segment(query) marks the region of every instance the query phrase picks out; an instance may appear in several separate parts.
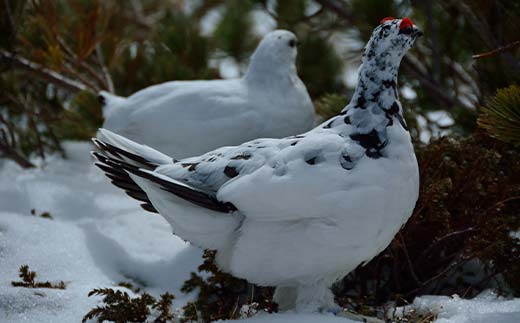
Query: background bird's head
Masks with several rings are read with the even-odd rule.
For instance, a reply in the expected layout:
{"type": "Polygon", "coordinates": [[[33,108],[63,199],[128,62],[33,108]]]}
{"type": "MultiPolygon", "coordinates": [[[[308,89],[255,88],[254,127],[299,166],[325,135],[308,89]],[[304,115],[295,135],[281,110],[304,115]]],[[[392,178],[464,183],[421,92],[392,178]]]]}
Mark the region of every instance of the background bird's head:
{"type": "Polygon", "coordinates": [[[292,32],[285,30],[276,30],[266,34],[256,49],[251,59],[251,63],[280,64],[289,64],[291,65],[295,63],[297,52],[297,46],[298,42],[296,37],[292,32]]]}
{"type": "Polygon", "coordinates": [[[367,45],[364,56],[369,59],[376,57],[386,60],[397,60],[398,63],[400,60],[412,46],[417,38],[423,34],[419,28],[413,24],[412,20],[408,18],[397,19],[392,17],[387,17],[382,19],[379,26],[375,28],[367,45]]]}

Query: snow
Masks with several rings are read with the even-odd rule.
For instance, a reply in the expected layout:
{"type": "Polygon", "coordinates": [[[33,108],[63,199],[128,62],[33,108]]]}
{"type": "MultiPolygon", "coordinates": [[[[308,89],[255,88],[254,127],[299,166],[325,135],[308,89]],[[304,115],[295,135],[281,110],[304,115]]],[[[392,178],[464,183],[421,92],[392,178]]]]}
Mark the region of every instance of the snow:
{"type": "Polygon", "coordinates": [[[141,210],[137,203],[112,186],[100,172],[92,166],[90,154],[92,147],[89,143],[68,143],[64,146],[70,159],[64,161],[57,156],[50,157],[42,168],[23,170],[10,161],[4,161],[0,168],[0,322],[78,322],[99,301],[99,297],[87,297],[87,293],[93,288],[114,287],[120,282],[129,282],[138,287],[144,283],[144,290],[156,296],[167,291],[176,295],[175,307],[182,307],[194,295],[184,295],[179,291],[182,284],[201,262],[201,251],[172,235],[170,227],[162,217],[141,210]],[[67,282],[66,290],[13,288],[10,281],[18,281],[18,268],[24,264],[29,265],[29,269],[37,272],[37,281],[67,282]],[[52,220],[31,215],[31,209],[35,209],[37,215],[45,211],[51,212],[52,220]]]}
{"type": "Polygon", "coordinates": [[[271,314],[263,313],[254,317],[245,319],[232,321],[230,320],[219,322],[237,322],[260,323],[287,323],[291,322],[298,323],[314,323],[318,322],[323,323],[350,323],[356,322],[342,317],[338,317],[331,314],[309,314],[287,313],[271,314]]]}
{"type": "MultiPolygon", "coordinates": [[[[141,210],[136,203],[111,185],[101,173],[93,167],[89,153],[92,148],[89,143],[66,143],[65,147],[69,160],[63,160],[57,156],[50,157],[36,169],[23,170],[10,161],[0,160],[0,322],[79,322],[84,314],[99,303],[100,297],[87,297],[87,293],[94,288],[113,288],[120,282],[130,282],[155,296],[168,291],[176,295],[174,307],[179,308],[194,296],[184,295],[179,290],[182,284],[202,261],[200,250],[190,246],[171,234],[170,227],[161,217],[141,210]],[[36,281],[66,282],[66,290],[50,289],[30,289],[11,286],[11,281],[18,281],[18,268],[24,264],[28,264],[30,269],[37,272],[36,281]],[[47,210],[53,216],[53,220],[31,215],[31,209],[35,209],[36,216],[47,210]]],[[[520,321],[520,299],[501,299],[489,291],[472,300],[465,300],[458,297],[422,296],[410,306],[423,311],[432,311],[438,315],[437,323],[494,322],[512,323],[520,321]]],[[[239,321],[252,323],[273,322],[277,323],[298,322],[351,323],[349,319],[328,314],[299,314],[290,312],[275,314],[262,313],[239,321]]]]}
{"type": "Polygon", "coordinates": [[[451,297],[445,296],[423,296],[416,299],[411,307],[421,312],[431,312],[437,315],[436,323],[485,323],[489,322],[512,323],[520,322],[520,299],[506,299],[498,296],[491,291],[487,291],[471,300],[463,299],[456,295],[451,297]]]}

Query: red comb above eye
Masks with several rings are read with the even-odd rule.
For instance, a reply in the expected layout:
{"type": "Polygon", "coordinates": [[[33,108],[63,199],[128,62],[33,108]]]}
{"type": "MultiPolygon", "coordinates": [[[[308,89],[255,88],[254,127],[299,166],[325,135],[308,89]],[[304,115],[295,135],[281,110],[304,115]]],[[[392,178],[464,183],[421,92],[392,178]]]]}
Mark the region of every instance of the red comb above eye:
{"type": "Polygon", "coordinates": [[[413,26],[413,22],[410,18],[406,17],[402,19],[399,27],[400,29],[401,30],[414,27],[413,26]]]}
{"type": "Polygon", "coordinates": [[[386,17],[380,20],[380,24],[382,24],[387,21],[394,20],[396,19],[393,17],[386,17]]]}

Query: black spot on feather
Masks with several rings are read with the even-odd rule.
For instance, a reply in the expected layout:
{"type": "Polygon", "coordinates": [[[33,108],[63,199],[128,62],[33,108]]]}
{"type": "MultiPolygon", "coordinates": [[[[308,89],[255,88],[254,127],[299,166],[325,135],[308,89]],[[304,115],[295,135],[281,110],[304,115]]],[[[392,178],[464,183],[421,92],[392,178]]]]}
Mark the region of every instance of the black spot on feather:
{"type": "Polygon", "coordinates": [[[316,163],[316,161],[317,157],[313,157],[304,161],[306,162],[306,163],[310,165],[315,165],[316,163]]]}
{"type": "Polygon", "coordinates": [[[408,128],[406,123],[402,115],[401,114],[397,114],[396,116],[399,122],[403,128],[407,131],[409,131],[409,128],[408,128]]]}
{"type": "Polygon", "coordinates": [[[235,156],[229,159],[234,160],[247,160],[251,158],[251,156],[252,155],[248,154],[242,153],[244,154],[240,154],[235,156]]]}
{"type": "Polygon", "coordinates": [[[236,169],[235,167],[230,166],[226,166],[224,170],[224,174],[230,178],[233,178],[239,175],[239,173],[236,169]]]}
{"type": "Polygon", "coordinates": [[[351,139],[358,142],[362,147],[366,149],[366,155],[371,158],[378,158],[383,156],[379,151],[386,146],[387,142],[385,141],[381,141],[377,132],[374,128],[370,133],[366,134],[355,133],[350,135],[351,139]]]}
{"type": "Polygon", "coordinates": [[[353,169],[354,165],[352,158],[346,154],[341,155],[340,164],[344,169],[349,170],[353,169]]]}
{"type": "Polygon", "coordinates": [[[357,107],[362,108],[360,109],[365,109],[366,99],[362,95],[358,97],[357,103],[357,107]]]}
{"type": "Polygon", "coordinates": [[[327,129],[331,128],[333,123],[334,123],[335,119],[333,119],[323,127],[323,129],[327,129]]]}
{"type": "Polygon", "coordinates": [[[370,158],[377,159],[383,156],[380,151],[380,150],[375,149],[371,148],[366,150],[366,155],[370,158]]]}
{"type": "Polygon", "coordinates": [[[395,114],[399,113],[399,105],[394,100],[394,102],[388,111],[391,114],[395,114]]]}
{"type": "Polygon", "coordinates": [[[183,166],[181,167],[187,168],[187,170],[191,172],[191,171],[195,171],[196,168],[199,163],[185,163],[181,164],[183,166]]]}
{"type": "Polygon", "coordinates": [[[387,144],[383,142],[382,143],[377,132],[374,128],[370,133],[366,134],[362,134],[358,133],[352,134],[350,136],[351,139],[358,142],[362,147],[367,149],[372,148],[381,149],[387,144]]]}
{"type": "Polygon", "coordinates": [[[395,80],[391,79],[393,80],[386,80],[382,81],[382,84],[387,88],[393,87],[394,88],[396,87],[396,83],[395,80]]]}

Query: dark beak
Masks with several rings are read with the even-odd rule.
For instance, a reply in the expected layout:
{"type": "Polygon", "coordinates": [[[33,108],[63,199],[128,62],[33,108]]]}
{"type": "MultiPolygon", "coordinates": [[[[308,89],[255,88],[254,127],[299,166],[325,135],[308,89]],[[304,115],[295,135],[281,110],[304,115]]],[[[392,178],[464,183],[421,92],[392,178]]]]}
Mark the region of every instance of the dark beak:
{"type": "Polygon", "coordinates": [[[414,28],[412,34],[415,38],[421,37],[423,34],[423,32],[419,29],[415,27],[414,28]]]}

